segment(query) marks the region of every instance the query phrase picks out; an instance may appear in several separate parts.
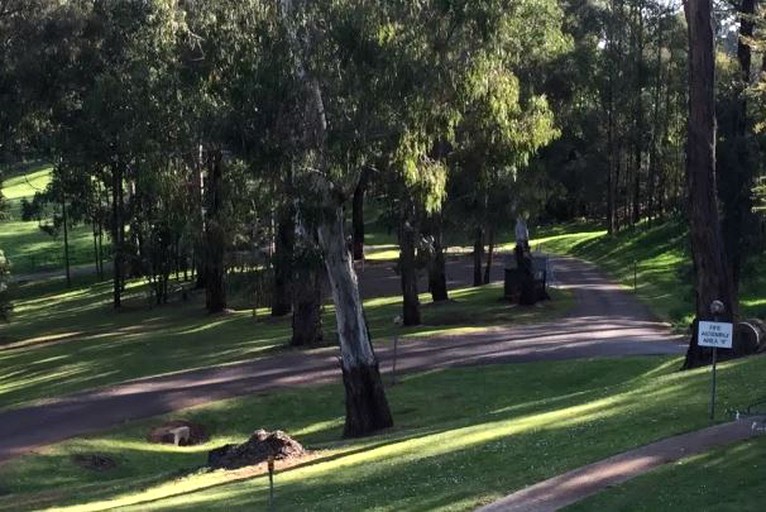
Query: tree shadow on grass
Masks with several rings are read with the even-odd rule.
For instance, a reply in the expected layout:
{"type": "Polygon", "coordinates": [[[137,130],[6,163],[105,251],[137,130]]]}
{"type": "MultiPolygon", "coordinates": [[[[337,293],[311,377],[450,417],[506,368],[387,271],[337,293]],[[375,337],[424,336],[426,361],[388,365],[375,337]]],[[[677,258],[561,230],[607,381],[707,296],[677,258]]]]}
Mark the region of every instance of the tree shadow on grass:
{"type": "MultiPolygon", "coordinates": [[[[191,420],[210,425],[215,440],[211,446],[228,439],[241,441],[254,428],[271,425],[278,426],[290,432],[305,429],[313,431],[303,439],[309,446],[329,450],[348,450],[287,471],[315,471],[311,467],[344,463],[358,465],[354,459],[371,452],[391,450],[402,455],[385,456],[376,463],[406,471],[407,460],[432,472],[445,464],[440,462],[447,454],[433,458],[435,464],[422,462],[407,445],[416,443],[415,453],[440,444],[440,437],[454,443],[458,432],[465,431],[477,439],[470,444],[477,449],[505,437],[494,434],[492,425],[500,425],[504,430],[503,422],[524,422],[526,418],[603,399],[606,388],[617,386],[619,391],[658,363],[650,361],[639,361],[622,371],[610,371],[607,363],[595,364],[595,371],[572,374],[580,365],[555,365],[546,376],[546,386],[540,387],[523,376],[529,371],[521,371],[519,377],[523,378],[515,388],[486,388],[502,377],[514,379],[515,367],[489,367],[480,372],[468,370],[441,371],[407,377],[402,385],[390,389],[389,394],[399,427],[382,435],[360,440],[337,442],[339,427],[336,414],[342,411],[342,392],[339,386],[326,386],[313,391],[293,390],[251,398],[226,401],[203,409],[187,411],[184,416],[191,420]],[[486,430],[487,442],[481,440],[475,429],[486,430]],[[556,388],[566,389],[563,396],[556,388]],[[312,430],[312,423],[320,426],[312,430]]],[[[140,492],[143,485],[136,485],[131,479],[141,482],[153,471],[158,474],[157,482],[173,480],[168,475],[198,467],[205,460],[201,453],[165,452],[138,448],[149,423],[145,421],[135,425],[125,432],[95,438],[93,449],[106,450],[111,438],[115,455],[129,460],[127,473],[116,473],[114,479],[99,477],[107,488],[96,495],[89,486],[80,490],[76,474],[58,484],[72,492],[71,503],[93,502],[124,494],[140,492]]],[[[57,475],[69,451],[61,454],[35,458],[37,466],[28,469],[23,478],[28,482],[44,482],[46,474],[57,475]]],[[[360,481],[370,485],[378,477],[393,478],[387,470],[378,468],[373,480],[360,473],[360,481]]],[[[613,405],[606,403],[593,407],[589,414],[614,414],[613,405]]],[[[74,446],[78,449],[92,449],[88,442],[74,446]]],[[[330,492],[313,482],[313,491],[330,492]]],[[[463,455],[449,460],[449,465],[458,464],[463,455]]],[[[538,432],[548,429],[542,425],[532,430],[538,432]]]]}

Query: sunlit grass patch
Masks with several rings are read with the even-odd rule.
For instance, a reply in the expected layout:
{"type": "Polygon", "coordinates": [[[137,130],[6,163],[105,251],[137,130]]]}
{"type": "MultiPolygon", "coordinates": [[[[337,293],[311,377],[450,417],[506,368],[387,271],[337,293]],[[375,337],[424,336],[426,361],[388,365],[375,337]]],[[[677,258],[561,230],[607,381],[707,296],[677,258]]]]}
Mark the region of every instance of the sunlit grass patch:
{"type": "MultiPolygon", "coordinates": [[[[1,191],[8,201],[9,208],[7,213],[9,218],[3,222],[0,231],[0,246],[11,263],[12,274],[23,274],[32,272],[64,269],[64,255],[63,234],[52,237],[40,229],[37,221],[21,221],[21,204],[24,199],[31,201],[35,193],[43,191],[51,180],[52,166],[45,164],[15,175],[5,180],[1,191]]],[[[76,225],[69,232],[70,254],[70,264],[75,265],[90,263],[94,260],[92,230],[89,225],[76,225]]]]}
{"type": "MultiPolygon", "coordinates": [[[[363,440],[340,440],[344,397],[341,385],[328,385],[309,390],[290,390],[225,401],[176,414],[209,427],[213,438],[208,444],[190,449],[148,445],[142,440],[148,429],[162,418],[135,423],[107,434],[62,443],[0,469],[0,478],[7,496],[0,498],[0,509],[26,510],[31,496],[58,493],[56,504],[67,510],[103,510],[117,506],[132,510],[261,510],[266,508],[267,482],[263,475],[232,472],[199,472],[208,449],[227,442],[241,442],[256,428],[282,428],[319,453],[316,458],[292,468],[277,470],[277,509],[282,510],[382,510],[391,511],[468,510],[529,484],[644,443],[707,425],[708,370],[678,373],[679,358],[626,358],[509,365],[443,370],[405,376],[400,384],[387,390],[397,426],[391,430],[363,440]],[[120,466],[112,472],[92,474],[69,463],[72,453],[100,452],[120,460],[120,466]]],[[[765,357],[724,363],[720,377],[721,410],[745,405],[760,393],[754,376],[766,370],[765,357]]]]}

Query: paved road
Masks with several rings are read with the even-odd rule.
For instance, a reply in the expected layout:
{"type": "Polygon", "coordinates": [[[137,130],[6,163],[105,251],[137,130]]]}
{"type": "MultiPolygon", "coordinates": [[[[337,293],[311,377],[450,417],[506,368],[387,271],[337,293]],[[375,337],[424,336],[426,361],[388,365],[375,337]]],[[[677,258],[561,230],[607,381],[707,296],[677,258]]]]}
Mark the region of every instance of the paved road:
{"type": "MultiPolygon", "coordinates": [[[[519,362],[590,357],[664,354],[681,354],[685,348],[683,342],[671,336],[666,326],[653,320],[650,312],[627,292],[607,280],[591,265],[572,259],[557,259],[554,264],[561,287],[573,289],[577,303],[568,315],[547,324],[499,327],[477,334],[444,337],[418,341],[409,341],[400,347],[397,369],[406,372],[427,369],[505,362],[519,362]]],[[[309,352],[292,352],[264,359],[132,381],[111,387],[70,395],[42,404],[0,413],[0,463],[37,447],[75,436],[105,429],[133,419],[148,417],[220,399],[272,389],[334,380],[340,377],[336,348],[327,348],[309,352]]],[[[388,372],[391,366],[391,348],[382,347],[377,349],[383,371],[388,372]]],[[[368,266],[362,280],[373,279],[369,272],[380,272],[386,276],[385,268],[372,271],[368,266]]],[[[451,267],[450,274],[462,275],[458,267],[451,267]]],[[[470,263],[461,260],[457,265],[470,263]]]]}

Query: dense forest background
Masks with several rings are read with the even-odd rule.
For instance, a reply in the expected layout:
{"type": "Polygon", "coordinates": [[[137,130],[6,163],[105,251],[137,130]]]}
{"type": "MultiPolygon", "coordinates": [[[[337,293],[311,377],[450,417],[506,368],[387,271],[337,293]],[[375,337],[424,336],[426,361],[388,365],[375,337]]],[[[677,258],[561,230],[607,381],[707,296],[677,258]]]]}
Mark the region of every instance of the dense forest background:
{"type": "MultiPolygon", "coordinates": [[[[405,326],[420,323],[417,276],[425,271],[434,300],[448,300],[444,263],[446,249],[456,245],[473,247],[475,286],[487,282],[496,244],[509,238],[517,217],[538,225],[587,220],[604,226],[610,233],[686,217],[689,197],[686,168],[689,91],[689,41],[682,3],[664,0],[374,1],[356,2],[137,0],[0,0],[0,167],[8,178],[38,162],[53,165],[46,188],[4,215],[37,220],[43,230],[63,238],[67,276],[70,268],[69,232],[77,226],[89,226],[95,272],[113,279],[113,306],[118,309],[129,278],[148,280],[157,305],[167,302],[174,277],[182,276],[205,291],[207,311],[214,313],[227,309],[227,288],[233,274],[245,275],[256,305],[270,305],[273,316],[293,315],[293,344],[310,345],[322,340],[321,309],[324,288],[334,298],[343,358],[351,393],[372,404],[346,425],[350,435],[388,422],[351,260],[365,257],[365,212],[375,212],[378,225],[398,246],[405,326]]],[[[749,257],[763,253],[766,191],[762,161],[765,122],[763,14],[756,0],[715,3],[717,152],[716,183],[729,272],[736,288],[749,257]]],[[[3,280],[8,279],[9,263],[0,257],[3,280]]]]}

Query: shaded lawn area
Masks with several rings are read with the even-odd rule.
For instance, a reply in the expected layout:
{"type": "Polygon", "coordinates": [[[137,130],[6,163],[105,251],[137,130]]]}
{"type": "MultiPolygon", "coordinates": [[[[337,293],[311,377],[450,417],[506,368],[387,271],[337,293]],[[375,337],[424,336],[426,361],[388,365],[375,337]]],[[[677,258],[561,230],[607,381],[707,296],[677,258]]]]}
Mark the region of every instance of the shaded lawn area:
{"type": "Polygon", "coordinates": [[[761,512],[766,504],[766,487],[763,482],[766,471],[766,437],[762,436],[728,447],[685,459],[671,465],[661,467],[647,474],[617,486],[565,509],[572,512],[583,512],[595,510],[624,511],[700,511],[761,512]]]}
{"type": "MultiPolygon", "coordinates": [[[[16,406],[32,400],[51,397],[135,378],[268,356],[280,350],[286,350],[291,331],[291,318],[272,319],[262,307],[254,318],[251,310],[236,311],[231,314],[210,317],[204,312],[204,292],[195,292],[188,302],[177,301],[161,307],[150,308],[146,287],[137,281],[129,284],[122,312],[115,312],[111,307],[111,283],[93,283],[63,291],[61,282],[24,285],[20,289],[12,323],[0,326],[0,408],[16,406]]],[[[454,301],[443,305],[431,305],[429,296],[423,293],[423,325],[399,330],[391,320],[401,312],[401,297],[378,298],[366,301],[367,316],[375,343],[386,343],[397,329],[404,338],[451,334],[497,325],[542,321],[565,313],[573,303],[571,292],[554,291],[554,300],[539,307],[520,308],[499,300],[502,291],[498,285],[456,290],[452,294],[454,301]]],[[[336,344],[335,320],[332,306],[326,306],[324,315],[325,339],[328,345],[336,344]]]]}
{"type": "MultiPolygon", "coordinates": [[[[283,429],[317,452],[314,459],[289,469],[277,467],[276,509],[317,511],[358,510],[397,511],[470,510],[532,483],[654,440],[706,426],[709,374],[705,369],[679,373],[680,358],[644,357],[501,365],[443,370],[410,375],[387,391],[397,426],[380,435],[358,440],[339,440],[343,417],[343,393],[341,384],[274,392],[219,402],[172,415],[203,423],[211,430],[213,440],[199,447],[181,448],[150,445],[143,440],[149,428],[165,418],[133,423],[109,433],[63,442],[0,468],[4,496],[0,497],[0,510],[22,511],[56,504],[63,510],[104,510],[114,506],[124,510],[266,510],[267,484],[262,467],[232,472],[201,470],[207,450],[228,442],[242,442],[255,428],[283,429]],[[92,472],[73,465],[72,454],[98,452],[116,459],[119,468],[105,472],[92,472]]],[[[761,394],[757,377],[766,371],[766,358],[756,357],[720,365],[720,411],[745,405],[761,394]]]]}

